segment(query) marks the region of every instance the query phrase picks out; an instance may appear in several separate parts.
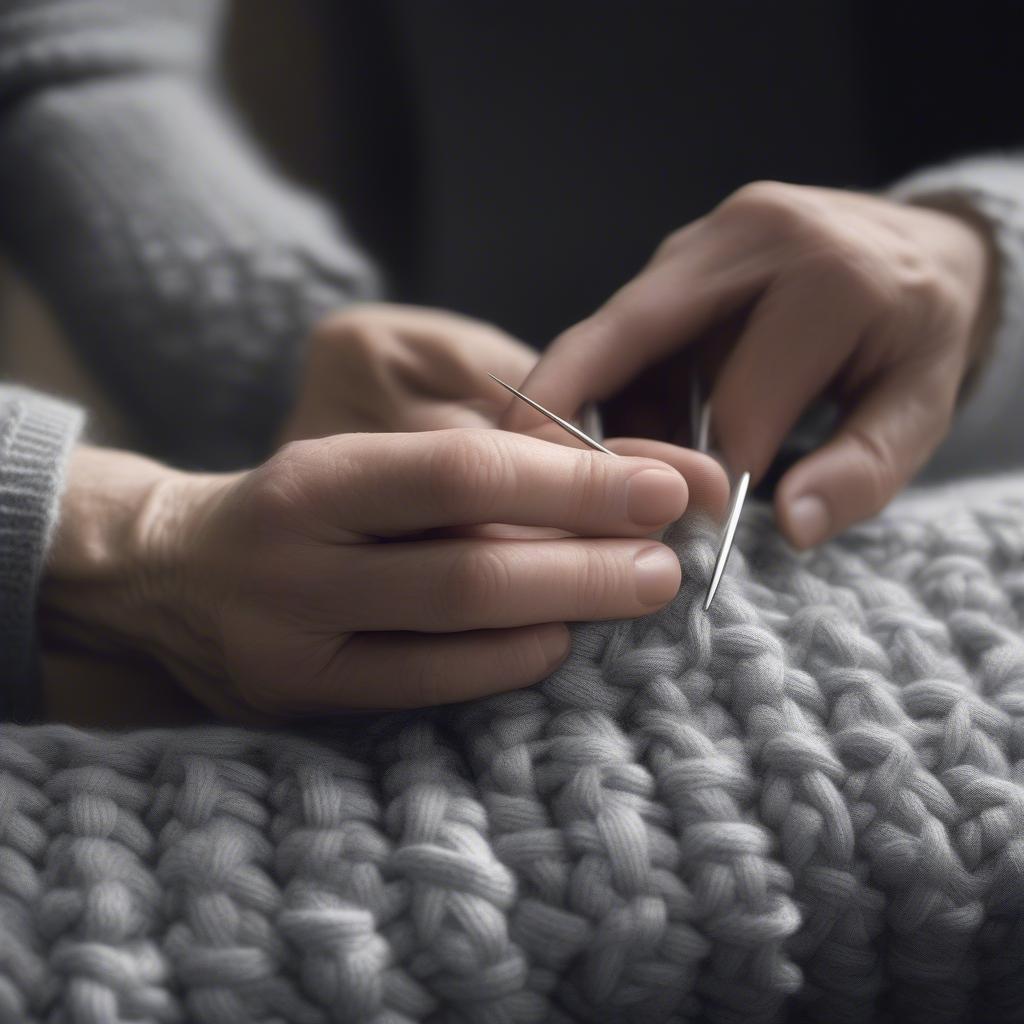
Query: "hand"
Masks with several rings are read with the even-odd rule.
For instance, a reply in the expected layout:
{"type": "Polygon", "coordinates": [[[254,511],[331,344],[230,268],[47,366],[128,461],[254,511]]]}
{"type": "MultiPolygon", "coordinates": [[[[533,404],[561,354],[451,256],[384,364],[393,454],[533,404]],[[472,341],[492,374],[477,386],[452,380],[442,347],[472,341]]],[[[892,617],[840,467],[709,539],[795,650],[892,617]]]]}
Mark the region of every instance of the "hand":
{"type": "MultiPolygon", "coordinates": [[[[537,353],[497,328],[476,320],[443,311],[409,306],[365,304],[328,317],[313,331],[301,397],[280,438],[282,443],[352,432],[418,432],[460,427],[496,427],[510,402],[516,402],[488,373],[518,385],[537,362],[537,353]]],[[[617,437],[605,442],[617,454],[659,459],[685,473],[700,507],[715,516],[723,513],[729,486],[718,464],[672,445],[643,438],[617,437]]],[[[545,418],[528,425],[522,432],[570,447],[579,444],[545,418]]],[[[527,535],[525,530],[489,525],[461,530],[463,535],[527,535]]]]}
{"type": "MultiPolygon", "coordinates": [[[[783,529],[796,546],[811,546],[881,509],[924,463],[948,431],[962,383],[984,343],[991,318],[992,255],[984,230],[969,217],[944,210],[903,205],[850,192],[763,182],[739,190],[708,215],[668,237],[647,267],[592,316],[569,329],[554,342],[522,386],[538,401],[569,417],[586,402],[618,398],[605,417],[610,427],[670,440],[686,408],[687,383],[696,344],[702,342],[699,358],[715,367],[711,421],[716,442],[733,471],[750,470],[755,482],[764,474],[799,415],[823,392],[834,392],[846,409],[840,427],[829,442],[791,467],[776,489],[776,509],[783,529]]],[[[521,430],[530,412],[510,407],[502,425],[521,430]]]]}
{"type": "MultiPolygon", "coordinates": [[[[350,435],[290,444],[260,468],[241,474],[204,476],[173,471],[136,455],[83,448],[73,456],[62,516],[41,593],[42,616],[50,632],[94,647],[128,649],[152,656],[209,707],[238,717],[253,708],[274,715],[445,703],[527,685],[549,674],[569,651],[568,621],[641,616],[670,601],[679,587],[679,564],[672,551],[647,536],[681,515],[690,498],[714,506],[724,495],[690,492],[681,473],[651,458],[614,458],[495,430],[451,430],[426,434],[350,435]],[[447,530],[494,522],[569,532],[560,538],[450,537],[447,530]]],[[[671,449],[682,468],[701,456],[671,449]]]]}
{"type": "Polygon", "coordinates": [[[509,396],[488,375],[488,371],[514,383],[522,381],[537,360],[537,353],[498,329],[478,321],[440,311],[400,305],[359,305],[324,319],[312,333],[304,378],[296,406],[281,432],[280,443],[350,432],[408,432],[449,428],[496,426],[509,396]]]}

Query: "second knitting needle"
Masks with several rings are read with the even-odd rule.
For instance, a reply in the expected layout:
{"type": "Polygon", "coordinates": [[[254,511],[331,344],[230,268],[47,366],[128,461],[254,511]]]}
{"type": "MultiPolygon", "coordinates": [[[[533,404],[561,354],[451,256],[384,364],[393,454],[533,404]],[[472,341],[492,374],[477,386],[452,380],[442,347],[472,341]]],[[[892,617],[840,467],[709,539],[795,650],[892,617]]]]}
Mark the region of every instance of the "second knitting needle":
{"type": "Polygon", "coordinates": [[[492,374],[488,373],[491,378],[507,390],[591,448],[612,456],[616,454],[592,438],[573,424],[563,419],[545,408],[523,393],[492,374]]]}
{"type": "MultiPolygon", "coordinates": [[[[744,503],[751,475],[744,471],[733,494],[730,510],[711,581],[703,607],[705,612],[709,609],[716,593],[732,548],[735,532],[744,503]]],[[[593,449],[615,456],[616,454],[589,436],[579,428],[548,410],[531,398],[489,372],[490,377],[503,387],[576,438],[593,449]]],[[[710,412],[709,404],[705,403],[697,420],[700,446],[706,447],[710,412]]]]}
{"type": "MultiPolygon", "coordinates": [[[[733,544],[735,534],[744,505],[750,481],[750,473],[745,471],[740,477],[732,493],[724,530],[717,554],[712,577],[703,607],[705,612],[709,610],[723,575],[733,544]]],[[[695,371],[691,376],[691,431],[698,451],[708,453],[710,430],[711,399],[702,400],[699,379],[695,371]]]]}
{"type": "Polygon", "coordinates": [[[750,472],[744,471],[740,477],[733,492],[726,524],[716,561],[712,578],[704,604],[704,612],[708,611],[714,598],[725,569],[733,544],[735,534],[745,500],[750,481],[750,472]]]}

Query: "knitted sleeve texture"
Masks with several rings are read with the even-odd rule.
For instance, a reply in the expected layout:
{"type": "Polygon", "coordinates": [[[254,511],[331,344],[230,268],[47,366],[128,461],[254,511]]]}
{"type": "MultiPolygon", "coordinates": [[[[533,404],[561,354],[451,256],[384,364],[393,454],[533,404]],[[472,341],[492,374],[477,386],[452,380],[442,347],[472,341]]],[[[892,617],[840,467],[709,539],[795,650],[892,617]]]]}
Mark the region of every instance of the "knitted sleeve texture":
{"type": "Polygon", "coordinates": [[[890,192],[897,199],[914,202],[955,202],[968,205],[991,226],[1000,261],[999,278],[1000,308],[990,356],[959,412],[951,434],[937,452],[924,475],[932,479],[985,470],[1004,469],[1024,464],[1024,407],[1019,398],[1024,381],[1024,154],[978,156],[923,170],[896,184],[890,192]]]}
{"type": "Polygon", "coordinates": [[[252,463],[265,452],[295,390],[305,333],[328,310],[375,293],[376,275],[323,204],[283,180],[254,149],[217,101],[206,77],[222,4],[195,0],[8,0],[0,4],[0,240],[58,317],[81,358],[140,429],[152,454],[189,467],[224,468],[252,463]]]}
{"type": "Polygon", "coordinates": [[[0,386],[0,720],[30,716],[34,706],[33,665],[35,604],[37,590],[49,541],[56,521],[66,459],[81,427],[82,413],[75,407],[16,387],[0,386]]]}

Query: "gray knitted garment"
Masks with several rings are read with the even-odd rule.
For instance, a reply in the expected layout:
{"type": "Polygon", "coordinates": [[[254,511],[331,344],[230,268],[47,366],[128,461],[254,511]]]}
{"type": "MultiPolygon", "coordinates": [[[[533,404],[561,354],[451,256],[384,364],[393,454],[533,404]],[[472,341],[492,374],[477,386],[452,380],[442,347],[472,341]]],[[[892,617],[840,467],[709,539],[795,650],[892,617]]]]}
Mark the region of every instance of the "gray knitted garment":
{"type": "Polygon", "coordinates": [[[57,726],[0,728],[0,1020],[120,1022],[538,1021],[1021,1020],[1024,1010],[1024,484],[1024,476],[904,497],[887,514],[813,553],[798,556],[779,539],[766,508],[750,508],[731,567],[709,617],[700,608],[713,557],[713,534],[703,523],[681,523],[673,537],[687,580],[672,607],[640,621],[579,626],[571,660],[539,687],[440,712],[388,716],[302,733],[210,728],[103,735],[57,726]]]}

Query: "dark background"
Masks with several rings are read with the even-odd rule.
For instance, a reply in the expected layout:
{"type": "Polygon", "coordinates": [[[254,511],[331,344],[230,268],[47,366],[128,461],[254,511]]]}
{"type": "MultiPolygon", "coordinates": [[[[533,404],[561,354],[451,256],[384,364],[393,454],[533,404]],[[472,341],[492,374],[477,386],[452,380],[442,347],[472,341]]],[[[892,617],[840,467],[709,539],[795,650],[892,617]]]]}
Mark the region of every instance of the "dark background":
{"type": "Polygon", "coordinates": [[[746,181],[764,179],[876,189],[910,171],[964,153],[1016,147],[1024,137],[1024,6],[1018,3],[926,4],[793,0],[775,3],[605,2],[514,3],[509,0],[358,0],[348,3],[279,5],[270,0],[247,0],[236,9],[230,54],[231,80],[256,132],[294,173],[330,193],[389,275],[393,298],[461,310],[494,321],[538,346],[588,312],[637,271],[665,233],[700,215],[746,181]]]}

